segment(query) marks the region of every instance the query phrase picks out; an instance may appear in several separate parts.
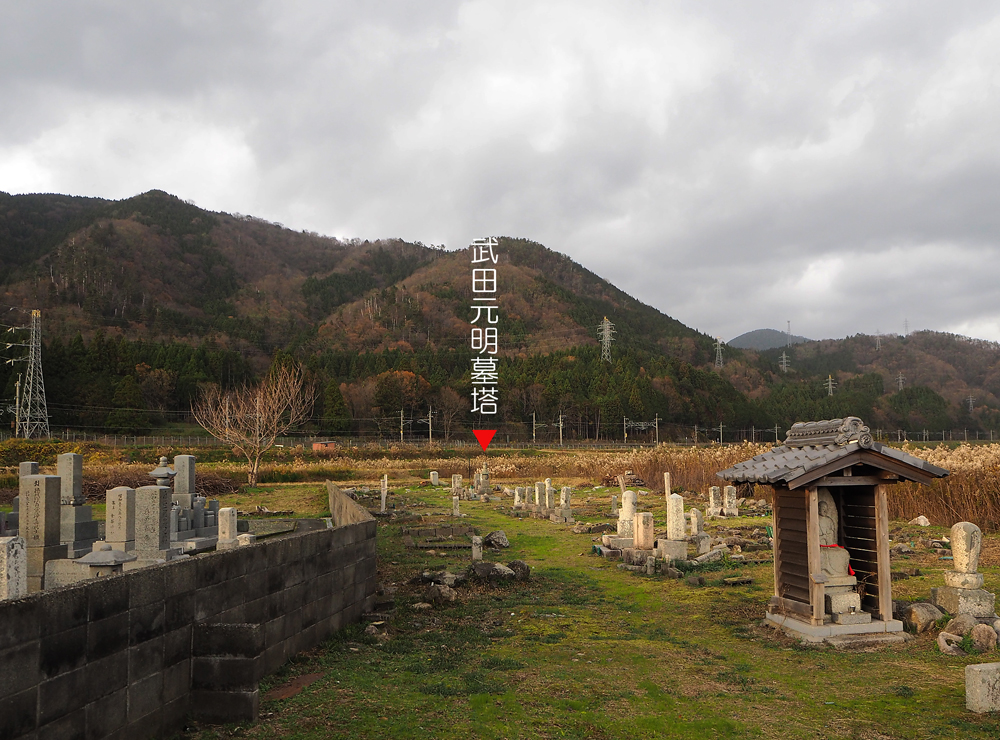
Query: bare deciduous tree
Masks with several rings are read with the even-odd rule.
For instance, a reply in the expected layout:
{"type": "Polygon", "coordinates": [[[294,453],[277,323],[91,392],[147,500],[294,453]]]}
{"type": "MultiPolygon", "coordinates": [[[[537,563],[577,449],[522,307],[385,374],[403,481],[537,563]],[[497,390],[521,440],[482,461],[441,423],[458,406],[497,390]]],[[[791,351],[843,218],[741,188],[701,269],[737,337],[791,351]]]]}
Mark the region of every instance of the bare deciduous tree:
{"type": "Polygon", "coordinates": [[[217,385],[205,386],[192,409],[195,420],[214,437],[233,446],[234,450],[248,458],[248,484],[254,487],[257,483],[261,457],[275,444],[278,437],[307,420],[311,411],[315,395],[314,388],[306,379],[301,368],[284,366],[273,369],[270,375],[257,386],[247,386],[231,391],[222,391],[217,385]]]}

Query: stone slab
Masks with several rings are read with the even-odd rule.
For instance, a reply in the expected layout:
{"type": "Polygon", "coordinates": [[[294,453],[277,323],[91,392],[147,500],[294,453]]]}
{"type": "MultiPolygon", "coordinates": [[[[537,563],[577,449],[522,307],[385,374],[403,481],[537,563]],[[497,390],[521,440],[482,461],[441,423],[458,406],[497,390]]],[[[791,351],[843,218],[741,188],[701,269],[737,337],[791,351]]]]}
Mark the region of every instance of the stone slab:
{"type": "Polygon", "coordinates": [[[1000,662],[967,665],[965,669],[966,699],[966,708],[972,712],[981,713],[1000,711],[1000,662]]]}
{"type": "Polygon", "coordinates": [[[659,539],[656,542],[656,549],[660,557],[666,560],[687,560],[687,542],[683,540],[659,539]]]}
{"type": "Polygon", "coordinates": [[[931,589],[931,601],[934,605],[952,615],[967,614],[979,618],[984,618],[993,616],[995,612],[995,594],[981,589],[972,589],[954,588],[946,586],[931,589]]]}
{"type": "Polygon", "coordinates": [[[873,619],[868,623],[855,625],[837,624],[812,625],[788,615],[765,613],[765,621],[791,635],[799,638],[807,642],[822,642],[828,638],[849,635],[868,635],[903,632],[903,623],[898,620],[890,620],[886,621],[873,619]]]}

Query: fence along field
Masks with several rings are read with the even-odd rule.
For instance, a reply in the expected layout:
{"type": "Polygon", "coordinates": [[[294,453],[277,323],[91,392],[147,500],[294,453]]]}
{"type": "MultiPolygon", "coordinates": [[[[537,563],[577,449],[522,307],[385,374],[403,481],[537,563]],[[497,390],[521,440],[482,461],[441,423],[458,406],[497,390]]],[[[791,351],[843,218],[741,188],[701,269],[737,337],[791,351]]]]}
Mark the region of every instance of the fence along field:
{"type": "MultiPolygon", "coordinates": [[[[387,471],[413,471],[414,475],[437,469],[443,478],[455,473],[466,476],[487,461],[496,481],[529,481],[550,477],[566,479],[576,484],[600,484],[604,479],[630,470],[655,490],[662,490],[664,472],[670,471],[674,489],[702,492],[721,482],[714,473],[770,449],[771,445],[746,443],[697,447],[663,445],[627,451],[546,451],[492,455],[437,455],[426,447],[394,446],[389,450],[365,447],[340,453],[315,455],[303,448],[278,450],[261,470],[261,482],[319,481],[325,478],[377,478],[387,471]]],[[[962,520],[974,522],[985,531],[1000,531],[1000,444],[960,444],[954,448],[940,446],[925,448],[905,444],[901,449],[950,471],[950,475],[927,486],[905,483],[890,488],[889,507],[892,518],[908,520],[923,514],[935,525],[948,526],[962,520]]],[[[84,453],[90,476],[108,483],[120,476],[143,478],[145,464],[123,465],[123,448],[105,447],[92,442],[81,446],[63,442],[47,444],[41,457],[54,459],[56,452],[73,451],[84,453]]],[[[220,478],[240,478],[241,470],[238,460],[219,460],[219,452],[205,457],[205,450],[185,449],[181,446],[146,450],[140,457],[154,460],[161,454],[195,453],[208,464],[201,469],[220,478]]],[[[7,450],[2,465],[16,466],[16,458],[45,460],[29,451],[33,444],[19,439],[0,443],[7,450]]],[[[744,495],[771,500],[771,487],[759,485],[744,495]]],[[[15,490],[16,469],[12,467],[0,487],[15,490]]]]}

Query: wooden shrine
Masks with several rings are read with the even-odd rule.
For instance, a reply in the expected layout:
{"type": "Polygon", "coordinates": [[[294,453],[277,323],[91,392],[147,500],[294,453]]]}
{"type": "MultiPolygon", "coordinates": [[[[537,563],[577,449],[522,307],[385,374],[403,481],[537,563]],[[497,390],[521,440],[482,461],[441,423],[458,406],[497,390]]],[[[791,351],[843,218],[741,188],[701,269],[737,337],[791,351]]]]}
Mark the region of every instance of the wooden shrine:
{"type": "Polygon", "coordinates": [[[836,420],[795,423],[781,446],[716,474],[731,483],[762,483],[774,488],[774,591],[765,620],[793,635],[812,642],[853,640],[862,635],[880,641],[902,640],[903,624],[892,617],[887,487],[903,480],[926,484],[949,473],[925,461],[874,441],[867,427],[856,416],[836,420]]]}

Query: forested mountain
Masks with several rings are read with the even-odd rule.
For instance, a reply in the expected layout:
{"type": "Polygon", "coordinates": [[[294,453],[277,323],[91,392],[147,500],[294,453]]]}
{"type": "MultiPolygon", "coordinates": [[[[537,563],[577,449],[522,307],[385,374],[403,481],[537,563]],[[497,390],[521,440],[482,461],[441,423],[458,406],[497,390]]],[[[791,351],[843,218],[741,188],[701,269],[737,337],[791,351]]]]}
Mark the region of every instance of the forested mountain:
{"type": "Polygon", "coordinates": [[[796,344],[813,341],[805,337],[794,335],[772,329],[757,329],[745,333],[729,341],[729,346],[741,349],[764,350],[779,348],[792,344],[796,344]]]}
{"type": "MultiPolygon", "coordinates": [[[[565,438],[655,438],[655,426],[643,431],[636,424],[658,423],[660,438],[691,438],[695,428],[723,426],[727,440],[752,429],[786,428],[793,421],[855,414],[884,430],[990,430],[1000,422],[1000,351],[994,344],[928,332],[882,339],[879,351],[872,337],[826,340],[762,351],[725,348],[725,366],[717,371],[712,339],[639,302],[565,256],[525,239],[501,238],[497,251],[501,395],[499,416],[475,420],[470,413],[469,307],[472,303],[470,254],[391,239],[346,241],[296,231],[249,216],[209,212],[157,190],[121,201],[54,195],[0,196],[0,285],[10,326],[27,322],[22,309],[42,309],[45,371],[53,427],[134,431],[185,418],[200,383],[238,384],[258,378],[276,358],[289,356],[305,364],[319,388],[312,432],[398,435],[401,410],[406,435],[425,435],[430,412],[437,438],[483,423],[520,438],[557,438],[560,419],[565,438]],[[606,315],[617,327],[611,363],[602,361],[596,326],[606,315]],[[783,350],[791,360],[787,373],[777,363],[783,350]],[[822,382],[828,378],[836,385],[832,397],[822,382]]],[[[21,364],[0,366],[0,382],[10,403],[21,364]]],[[[13,346],[7,356],[19,357],[24,348],[13,346]]]]}

